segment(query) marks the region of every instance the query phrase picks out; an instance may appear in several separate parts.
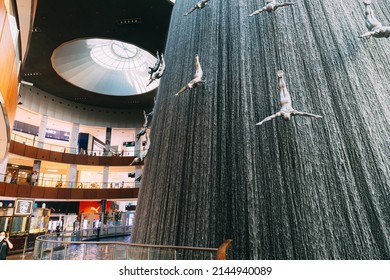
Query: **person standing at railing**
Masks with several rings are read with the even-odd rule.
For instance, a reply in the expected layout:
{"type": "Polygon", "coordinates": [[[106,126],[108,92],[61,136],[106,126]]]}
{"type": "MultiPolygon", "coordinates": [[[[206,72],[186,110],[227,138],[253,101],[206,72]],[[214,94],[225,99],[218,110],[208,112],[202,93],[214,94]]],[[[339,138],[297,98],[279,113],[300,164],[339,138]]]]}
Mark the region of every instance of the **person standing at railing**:
{"type": "Polygon", "coordinates": [[[32,171],[31,180],[31,185],[34,186],[37,184],[38,174],[39,173],[35,170],[32,171]]]}
{"type": "Polygon", "coordinates": [[[5,182],[7,183],[11,183],[12,175],[12,174],[9,170],[6,175],[5,182]]]}
{"type": "Polygon", "coordinates": [[[97,238],[101,237],[100,236],[101,227],[101,223],[100,220],[97,222],[96,233],[97,238]]]}
{"type": "Polygon", "coordinates": [[[73,232],[75,232],[79,230],[79,226],[80,224],[78,220],[77,219],[76,217],[73,223],[73,232]]]}
{"type": "Polygon", "coordinates": [[[56,227],[56,231],[55,229],[56,233],[57,238],[60,237],[61,227],[59,223],[56,227]]]}

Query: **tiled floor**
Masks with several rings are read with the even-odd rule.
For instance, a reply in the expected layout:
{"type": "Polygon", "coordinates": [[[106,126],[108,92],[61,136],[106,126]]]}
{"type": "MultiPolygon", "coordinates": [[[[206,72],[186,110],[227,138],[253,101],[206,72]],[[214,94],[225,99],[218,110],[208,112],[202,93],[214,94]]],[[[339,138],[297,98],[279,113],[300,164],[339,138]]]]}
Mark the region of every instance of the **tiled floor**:
{"type": "Polygon", "coordinates": [[[32,250],[31,252],[26,252],[23,256],[22,252],[21,254],[15,254],[7,256],[7,260],[32,260],[33,254],[32,250]]]}

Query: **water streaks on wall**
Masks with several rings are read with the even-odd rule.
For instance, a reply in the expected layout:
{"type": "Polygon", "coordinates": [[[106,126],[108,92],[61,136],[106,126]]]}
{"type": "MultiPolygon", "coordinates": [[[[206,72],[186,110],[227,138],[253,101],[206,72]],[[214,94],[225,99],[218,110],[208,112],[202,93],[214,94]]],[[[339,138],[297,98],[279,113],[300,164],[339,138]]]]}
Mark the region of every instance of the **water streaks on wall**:
{"type": "MultiPolygon", "coordinates": [[[[151,148],[146,161],[132,242],[209,247],[217,247],[224,239],[233,238],[234,257],[238,259],[390,259],[390,105],[387,101],[390,94],[389,39],[374,39],[364,40],[357,37],[367,31],[364,22],[364,6],[361,1],[301,0],[296,5],[279,9],[274,13],[264,13],[251,17],[247,16],[262,5],[264,1],[244,0],[210,0],[206,7],[187,16],[183,16],[197,1],[177,1],[174,7],[165,53],[166,71],[160,83],[151,133],[151,148]],[[257,122],[279,110],[276,71],[283,69],[295,109],[323,115],[323,120],[295,116],[289,123],[279,118],[256,127],[257,122]],[[174,94],[194,76],[194,55],[199,53],[206,83],[177,97],[174,94]]],[[[389,0],[372,1],[377,16],[386,24],[390,18],[389,0]]]]}

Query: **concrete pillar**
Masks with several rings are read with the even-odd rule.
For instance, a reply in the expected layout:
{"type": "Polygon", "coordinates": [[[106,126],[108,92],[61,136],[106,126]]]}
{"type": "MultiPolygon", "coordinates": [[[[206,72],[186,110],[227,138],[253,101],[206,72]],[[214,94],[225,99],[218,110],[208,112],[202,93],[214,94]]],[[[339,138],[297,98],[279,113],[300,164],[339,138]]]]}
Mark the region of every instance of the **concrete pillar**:
{"type": "Polygon", "coordinates": [[[39,129],[38,140],[38,148],[44,148],[44,144],[45,140],[46,131],[48,120],[48,116],[44,115],[42,115],[39,129]]]}
{"type": "Polygon", "coordinates": [[[73,188],[77,187],[77,165],[75,164],[70,164],[68,175],[68,186],[69,188],[73,188]]]}
{"type": "Polygon", "coordinates": [[[102,184],[103,188],[107,188],[110,187],[110,182],[108,182],[109,180],[109,166],[103,166],[103,180],[102,184]]]}
{"type": "Polygon", "coordinates": [[[70,136],[69,142],[70,140],[70,153],[75,154],[79,153],[78,152],[78,136],[80,128],[80,124],[73,123],[71,131],[70,136]]]}
{"type": "Polygon", "coordinates": [[[6,153],[5,157],[3,159],[0,163],[0,182],[4,182],[5,180],[6,170],[8,162],[8,153],[6,153]]]}

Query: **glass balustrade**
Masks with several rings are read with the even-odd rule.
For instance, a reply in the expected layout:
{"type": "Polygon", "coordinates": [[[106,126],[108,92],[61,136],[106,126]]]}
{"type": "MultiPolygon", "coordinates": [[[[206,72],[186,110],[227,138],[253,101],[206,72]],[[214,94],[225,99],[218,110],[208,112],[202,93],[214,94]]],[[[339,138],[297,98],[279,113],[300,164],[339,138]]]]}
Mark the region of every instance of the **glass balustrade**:
{"type": "MultiPolygon", "coordinates": [[[[205,248],[178,246],[164,246],[141,244],[136,244],[114,241],[110,242],[104,241],[86,241],[97,237],[93,229],[72,232],[62,232],[59,237],[55,234],[42,235],[38,237],[35,242],[33,257],[36,260],[190,260],[211,260],[216,259],[218,248],[205,248]]],[[[112,236],[124,235],[130,234],[131,228],[127,226],[125,227],[114,227],[102,228],[100,234],[100,240],[112,236]]]]}
{"type": "Polygon", "coordinates": [[[137,150],[133,149],[130,151],[123,150],[121,151],[115,151],[111,150],[106,152],[103,148],[98,148],[91,150],[84,150],[76,148],[71,148],[65,145],[59,145],[42,142],[40,142],[34,137],[30,138],[13,133],[11,139],[19,143],[30,146],[39,148],[56,152],[74,154],[94,156],[135,156],[140,154],[141,150],[137,150]]]}
{"type": "MultiPolygon", "coordinates": [[[[115,182],[107,181],[109,182],[77,181],[76,182],[70,181],[59,181],[56,179],[52,179],[46,180],[41,178],[38,182],[37,186],[41,187],[64,188],[68,188],[91,189],[102,189],[100,188],[110,189],[136,188],[140,187],[140,182],[115,182]]],[[[14,184],[25,185],[29,185],[31,184],[26,178],[24,174],[16,176],[9,176],[8,174],[0,173],[0,182],[4,182],[14,184]]]]}

